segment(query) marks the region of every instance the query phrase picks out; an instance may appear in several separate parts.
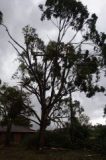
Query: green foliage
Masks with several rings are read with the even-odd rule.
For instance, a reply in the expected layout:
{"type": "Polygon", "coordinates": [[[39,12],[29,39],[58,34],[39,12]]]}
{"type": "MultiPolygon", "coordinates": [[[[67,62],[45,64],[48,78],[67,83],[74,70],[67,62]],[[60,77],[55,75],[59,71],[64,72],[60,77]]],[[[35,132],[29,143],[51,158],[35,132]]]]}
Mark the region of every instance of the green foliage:
{"type": "Polygon", "coordinates": [[[6,84],[1,84],[0,89],[0,118],[1,116],[0,123],[5,126],[6,126],[6,132],[5,141],[5,145],[10,145],[11,133],[11,128],[13,124],[19,122],[21,124],[21,121],[19,120],[23,120],[27,119],[27,121],[22,122],[22,124],[27,125],[29,126],[30,124],[29,116],[31,116],[33,111],[32,108],[31,103],[29,98],[29,94],[23,91],[18,89],[18,87],[11,87],[6,84]]]}
{"type": "MultiPolygon", "coordinates": [[[[55,147],[59,148],[57,147],[63,148],[61,147],[65,148],[69,148],[70,146],[70,137],[67,133],[66,131],[65,133],[63,129],[63,131],[61,130],[55,130],[53,131],[46,131],[45,134],[46,135],[45,140],[45,147],[49,147],[50,148],[55,147]],[[64,138],[64,142],[63,140],[64,138]]],[[[31,148],[37,148],[39,143],[39,131],[35,133],[35,135],[26,136],[22,141],[22,145],[25,147],[30,149],[31,148]]]]}
{"type": "MultiPolygon", "coordinates": [[[[18,87],[11,87],[5,84],[3,84],[2,86],[1,84],[0,91],[0,114],[2,118],[1,117],[2,124],[3,124],[7,125],[10,120],[12,122],[10,123],[15,123],[15,120],[18,121],[16,120],[21,121],[17,119],[23,118],[24,120],[26,116],[27,119],[32,113],[31,104],[29,97],[29,94],[25,93],[25,92],[18,89],[18,87]]],[[[28,121],[28,126],[30,122],[31,121],[28,121]]]]}
{"type": "MultiPolygon", "coordinates": [[[[49,20],[54,19],[60,19],[59,25],[61,25],[62,21],[64,22],[62,27],[66,29],[68,25],[68,29],[70,26],[72,29],[77,31],[77,32],[81,30],[83,33],[83,30],[85,26],[85,24],[88,28],[87,32],[84,33],[83,37],[86,41],[92,39],[94,43],[95,43],[99,46],[103,46],[104,42],[105,42],[106,36],[104,33],[99,34],[97,30],[96,29],[96,24],[98,17],[97,18],[96,14],[92,14],[90,18],[86,5],[85,7],[80,1],[72,0],[47,0],[45,4],[46,5],[39,5],[40,8],[43,13],[42,14],[41,20],[45,20],[45,19],[49,20]]],[[[62,30],[61,26],[59,26],[60,28],[58,29],[62,30]]]]}
{"type": "Polygon", "coordinates": [[[72,128],[70,124],[70,136],[72,131],[73,132],[73,136],[72,139],[73,137],[73,142],[71,143],[71,147],[74,148],[84,148],[85,147],[86,149],[87,145],[87,144],[89,140],[90,135],[90,131],[89,126],[83,125],[80,124],[76,118],[76,121],[74,121],[74,124],[72,128]]]}
{"type": "MultiPolygon", "coordinates": [[[[106,146],[106,126],[94,126],[96,127],[91,126],[87,126],[85,125],[81,126],[78,122],[78,120],[74,126],[74,133],[75,143],[73,144],[72,145],[70,135],[71,127],[70,129],[67,127],[59,129],[56,129],[52,131],[47,131],[45,132],[46,138],[45,147],[54,148],[66,148],[79,149],[84,148],[88,149],[93,150],[99,153],[105,154],[106,146]]],[[[30,149],[31,148],[36,148],[38,144],[39,138],[39,132],[36,132],[35,135],[27,136],[23,139],[22,144],[25,147],[30,149]]]]}
{"type": "Polygon", "coordinates": [[[77,0],[47,0],[45,4],[45,8],[46,8],[45,10],[41,4],[40,7],[40,8],[43,12],[41,20],[44,20],[46,18],[49,20],[52,16],[57,19],[57,18],[61,17],[59,18],[63,19],[67,18],[67,22],[68,22],[71,24],[69,25],[73,27],[73,29],[78,30],[82,29],[84,22],[85,19],[88,18],[89,13],[88,12],[86,7],[81,4],[83,3],[79,2],[75,1],[77,0]]]}
{"type": "Polygon", "coordinates": [[[32,125],[30,119],[28,117],[24,117],[24,114],[23,116],[19,115],[19,116],[15,118],[14,123],[14,125],[18,126],[16,125],[20,126],[24,126],[29,128],[33,126],[32,125]]]}
{"type": "Polygon", "coordinates": [[[106,154],[106,125],[98,125],[93,127],[92,126],[91,135],[91,139],[89,140],[90,144],[90,148],[99,152],[99,153],[106,154]]]}
{"type": "MultiPolygon", "coordinates": [[[[36,32],[36,29],[31,27],[27,25],[24,29],[23,27],[23,32],[25,40],[25,44],[27,45],[27,49],[29,49],[33,52],[33,49],[36,47],[38,47],[38,49],[42,50],[40,49],[44,50],[44,43],[38,36],[36,32]]],[[[35,53],[31,53],[33,54],[35,53]]]]}
{"type": "Polygon", "coordinates": [[[106,65],[106,44],[105,44],[102,49],[103,60],[103,64],[106,65]]]}

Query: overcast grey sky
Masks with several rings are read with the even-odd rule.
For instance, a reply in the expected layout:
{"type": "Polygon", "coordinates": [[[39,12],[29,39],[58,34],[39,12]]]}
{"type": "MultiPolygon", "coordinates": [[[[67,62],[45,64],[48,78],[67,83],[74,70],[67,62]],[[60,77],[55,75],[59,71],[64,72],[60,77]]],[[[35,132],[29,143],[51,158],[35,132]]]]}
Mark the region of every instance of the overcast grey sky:
{"type": "MultiPolygon", "coordinates": [[[[23,27],[29,24],[37,29],[38,34],[46,41],[50,38],[55,38],[56,36],[56,32],[52,25],[46,22],[45,23],[40,21],[40,12],[38,6],[39,3],[44,2],[44,0],[0,0],[0,10],[3,12],[4,16],[4,22],[8,27],[10,32],[16,40],[20,42],[21,43],[23,43],[22,30],[23,27]]],[[[3,81],[8,82],[12,84],[16,83],[11,79],[11,77],[16,70],[18,65],[16,60],[15,60],[17,56],[14,50],[10,45],[8,42],[9,38],[3,28],[0,28],[0,77],[3,81]]],[[[91,98],[91,99],[86,98],[83,94],[79,93],[81,94],[75,94],[75,98],[79,99],[81,103],[84,107],[85,108],[85,112],[89,115],[93,124],[100,123],[105,123],[105,119],[103,119],[103,108],[106,103],[106,97],[101,94],[96,94],[96,96],[91,98]]],[[[88,10],[92,13],[96,13],[99,18],[98,20],[97,27],[99,31],[106,32],[106,27],[105,29],[106,23],[106,0],[81,0],[85,6],[86,4],[88,8],[88,10]]],[[[105,83],[106,79],[102,78],[102,84],[106,85],[105,83]]]]}

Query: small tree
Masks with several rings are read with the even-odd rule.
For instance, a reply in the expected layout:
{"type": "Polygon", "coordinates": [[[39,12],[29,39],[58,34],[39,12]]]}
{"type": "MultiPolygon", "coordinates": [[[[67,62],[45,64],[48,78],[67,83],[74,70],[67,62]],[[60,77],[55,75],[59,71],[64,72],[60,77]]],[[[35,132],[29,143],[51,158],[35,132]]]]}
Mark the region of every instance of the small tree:
{"type": "Polygon", "coordinates": [[[0,25],[2,23],[3,19],[3,15],[1,11],[0,12],[0,25]]]}
{"type": "Polygon", "coordinates": [[[32,127],[31,119],[28,117],[23,116],[25,115],[20,115],[15,118],[14,125],[18,126],[16,125],[23,126],[24,126],[28,128],[32,127]]]}
{"type": "Polygon", "coordinates": [[[104,111],[104,117],[106,114],[106,106],[105,104],[104,111]]]}
{"type": "Polygon", "coordinates": [[[75,0],[47,0],[45,4],[39,6],[42,12],[41,20],[50,20],[58,30],[57,39],[56,41],[50,41],[46,46],[44,43],[38,36],[35,29],[31,27],[27,26],[23,29],[24,39],[24,46],[20,45],[10,34],[6,26],[2,24],[5,28],[12,42],[10,42],[17,52],[20,64],[19,68],[22,86],[30,92],[34,94],[37,98],[39,102],[41,111],[40,117],[35,111],[36,119],[37,119],[36,123],[40,125],[40,134],[39,147],[44,147],[44,139],[45,131],[48,125],[50,125],[51,121],[61,123],[66,113],[65,110],[67,106],[65,103],[65,98],[72,96],[72,93],[76,91],[83,91],[89,97],[93,96],[97,92],[104,91],[104,87],[98,87],[97,83],[99,79],[99,71],[101,64],[101,54],[104,44],[106,37],[104,33],[100,33],[100,35],[96,29],[96,25],[97,17],[94,13],[90,16],[88,12],[86,7],[80,2],[75,0]],[[64,39],[67,34],[67,30],[70,36],[70,41],[65,41],[64,39]],[[77,37],[80,33],[81,40],[77,39],[77,37]],[[72,37],[72,30],[75,33],[72,37]],[[17,45],[22,51],[18,50],[17,45]],[[91,46],[93,47],[88,47],[88,45],[91,46]],[[94,79],[94,74],[96,75],[94,79]]]}
{"type": "Polygon", "coordinates": [[[5,84],[4,84],[0,86],[0,112],[1,120],[1,124],[6,126],[7,127],[6,136],[6,142],[5,140],[6,145],[9,145],[10,143],[10,137],[12,124],[17,124],[17,119],[19,120],[20,116],[22,121],[23,118],[24,120],[27,119],[27,123],[29,126],[30,122],[29,117],[30,117],[33,111],[32,108],[31,103],[29,98],[29,94],[28,94],[23,91],[21,91],[17,88],[19,87],[12,87],[8,86],[5,84]]]}
{"type": "Polygon", "coordinates": [[[87,130],[85,129],[90,125],[89,121],[89,117],[84,114],[84,109],[80,104],[80,102],[76,100],[74,101],[73,102],[71,97],[68,98],[65,99],[67,100],[65,100],[67,104],[67,105],[69,108],[67,110],[69,116],[67,120],[69,121],[67,122],[66,123],[65,129],[66,127],[69,131],[70,136],[71,140],[71,145],[74,145],[76,142],[77,138],[79,138],[78,136],[80,136],[81,133],[82,135],[84,134],[80,132],[83,131],[81,132],[85,131],[83,129],[87,130]],[[77,136],[75,135],[79,135],[77,136]]]}

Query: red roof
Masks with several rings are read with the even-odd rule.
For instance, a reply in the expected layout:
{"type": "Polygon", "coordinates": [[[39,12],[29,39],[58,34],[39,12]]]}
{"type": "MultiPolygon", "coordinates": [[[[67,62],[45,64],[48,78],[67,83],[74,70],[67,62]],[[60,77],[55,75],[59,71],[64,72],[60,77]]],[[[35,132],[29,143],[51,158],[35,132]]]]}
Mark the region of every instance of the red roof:
{"type": "MultiPolygon", "coordinates": [[[[35,131],[35,130],[22,126],[18,126],[12,125],[11,132],[14,133],[19,133],[17,132],[26,133],[34,133],[35,131]]],[[[6,132],[6,126],[0,126],[0,132],[6,132]]]]}

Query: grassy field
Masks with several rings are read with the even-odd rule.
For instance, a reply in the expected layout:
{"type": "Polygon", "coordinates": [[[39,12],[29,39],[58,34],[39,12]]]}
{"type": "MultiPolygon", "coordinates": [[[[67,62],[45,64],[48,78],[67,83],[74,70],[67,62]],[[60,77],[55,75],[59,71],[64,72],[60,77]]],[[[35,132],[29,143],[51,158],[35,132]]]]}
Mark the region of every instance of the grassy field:
{"type": "Polygon", "coordinates": [[[41,152],[40,150],[39,152],[34,150],[26,150],[20,147],[13,147],[7,148],[1,147],[0,150],[0,160],[106,160],[106,157],[104,157],[98,154],[83,150],[84,151],[79,151],[63,150],[65,151],[53,150],[55,151],[48,150],[41,152]]]}

